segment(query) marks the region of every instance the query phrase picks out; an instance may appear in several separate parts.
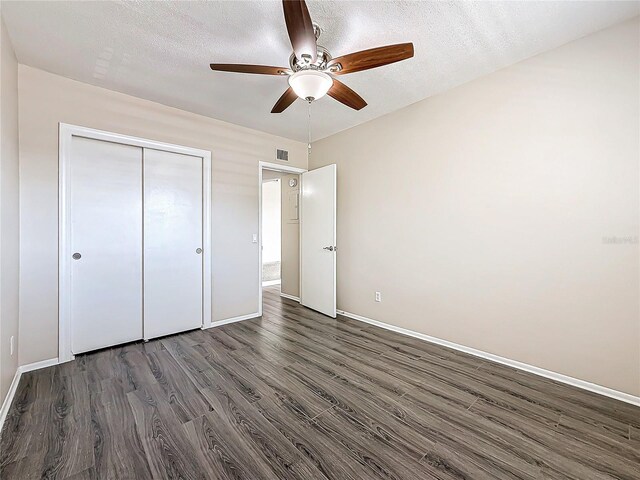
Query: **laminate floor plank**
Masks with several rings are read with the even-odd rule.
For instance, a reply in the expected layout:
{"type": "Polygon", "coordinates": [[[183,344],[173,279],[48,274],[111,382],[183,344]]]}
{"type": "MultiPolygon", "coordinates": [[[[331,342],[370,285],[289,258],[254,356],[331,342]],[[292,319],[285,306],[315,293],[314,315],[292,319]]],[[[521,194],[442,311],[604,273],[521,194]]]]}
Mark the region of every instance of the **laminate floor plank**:
{"type": "Polygon", "coordinates": [[[198,329],[145,342],[136,342],[76,356],[75,361],[23,374],[0,434],[0,476],[2,480],[58,479],[62,480],[251,479],[360,480],[383,479],[476,479],[571,479],[575,480],[640,479],[640,408],[503,365],[341,316],[330,318],[279,296],[278,286],[264,290],[263,317],[205,330],[198,329]]]}
{"type": "Polygon", "coordinates": [[[48,478],[43,475],[42,468],[43,458],[39,455],[31,455],[29,456],[24,456],[18,460],[5,464],[0,469],[0,478],[4,479],[29,480],[38,480],[44,478],[48,478]]]}
{"type": "Polygon", "coordinates": [[[202,390],[203,393],[213,405],[219,428],[225,429],[227,442],[232,442],[244,446],[245,455],[260,461],[270,470],[269,474],[258,478],[299,479],[308,478],[308,471],[298,452],[290,442],[270,423],[241,395],[233,389],[223,389],[219,384],[216,388],[202,390]]]}
{"type": "Polygon", "coordinates": [[[422,454],[427,447],[429,473],[439,478],[535,478],[538,468],[522,462],[489,444],[473,443],[475,451],[471,454],[465,451],[470,432],[454,428],[450,425],[444,425],[431,415],[420,415],[419,409],[407,408],[399,402],[402,397],[397,398],[369,389],[370,385],[351,381],[338,377],[321,381],[322,374],[309,371],[307,367],[293,365],[287,368],[300,371],[306,371],[305,379],[315,391],[345,413],[350,420],[368,428],[383,437],[391,447],[414,459],[416,454],[418,459],[424,458],[422,454]],[[465,458],[466,466],[460,464],[460,457],[465,458]],[[437,454],[438,450],[449,454],[437,454]],[[455,467],[456,462],[461,465],[455,467]]]}
{"type": "Polygon", "coordinates": [[[295,362],[302,363],[312,363],[328,372],[336,374],[336,370],[347,369],[377,384],[383,388],[392,392],[402,394],[413,386],[392,374],[385,372],[382,362],[378,359],[379,354],[364,354],[337,344],[329,345],[322,341],[307,340],[305,336],[295,331],[295,328],[291,328],[284,334],[298,350],[296,351],[304,357],[301,362],[298,357],[295,362]]]}
{"type": "Polygon", "coordinates": [[[247,455],[247,448],[244,442],[238,440],[237,436],[226,422],[222,422],[215,414],[209,414],[192,420],[183,425],[193,447],[201,452],[206,462],[202,466],[211,479],[241,479],[268,478],[272,476],[272,472],[267,463],[257,460],[251,455],[247,455]]]}
{"type": "MultiPolygon", "coordinates": [[[[548,385],[545,389],[535,384],[529,385],[527,381],[528,376],[521,376],[516,379],[509,379],[497,374],[479,369],[465,374],[470,378],[516,397],[520,397],[566,416],[602,427],[623,437],[627,435],[630,423],[635,417],[621,419],[615,412],[586,406],[580,400],[573,400],[576,393],[574,387],[566,386],[561,394],[555,386],[548,385]]],[[[608,397],[603,405],[609,404],[608,397]]],[[[591,392],[584,392],[588,398],[591,392]]]]}
{"type": "Polygon", "coordinates": [[[480,401],[470,408],[470,413],[477,413],[485,420],[504,432],[505,437],[518,438],[517,442],[524,440],[530,452],[540,450],[539,459],[542,463],[541,467],[547,471],[552,470],[569,478],[607,478],[638,479],[638,464],[622,458],[612,451],[606,451],[586,444],[570,437],[544,428],[532,422],[528,422],[519,415],[502,408],[480,401]]]}
{"type": "Polygon", "coordinates": [[[90,393],[90,404],[93,435],[93,444],[95,463],[94,473],[99,472],[109,472],[113,478],[127,478],[148,479],[152,478],[144,449],[138,433],[138,428],[125,391],[121,383],[115,379],[104,380],[101,392],[90,393]]]}
{"type": "Polygon", "coordinates": [[[391,347],[374,339],[369,338],[363,334],[362,330],[352,326],[345,327],[344,323],[339,320],[330,319],[330,323],[322,323],[317,321],[317,319],[307,319],[302,316],[291,313],[290,314],[276,315],[267,313],[263,316],[266,321],[278,326],[283,329],[295,329],[297,333],[313,338],[333,341],[332,348],[350,346],[361,352],[378,354],[390,349],[391,347]]]}
{"type": "Polygon", "coordinates": [[[262,325],[244,325],[240,328],[238,328],[236,334],[243,338],[249,343],[242,348],[229,353],[233,356],[234,352],[247,350],[252,351],[257,355],[270,363],[281,366],[285,366],[298,360],[299,359],[298,350],[287,340],[278,337],[262,327],[262,325]]]}
{"type": "Polygon", "coordinates": [[[162,399],[168,403],[171,407],[178,419],[183,423],[198,417],[212,410],[211,406],[200,392],[184,373],[169,352],[165,351],[159,351],[148,354],[148,358],[151,370],[155,379],[162,389],[164,393],[162,399]]]}
{"type": "MultiPolygon", "coordinates": [[[[65,480],[94,480],[97,478],[97,474],[95,468],[91,467],[91,468],[85,470],[74,475],[65,478],[65,480]]],[[[141,477],[136,477],[139,478],[141,477]]]]}
{"type": "Polygon", "coordinates": [[[295,409],[308,418],[313,418],[328,408],[327,403],[316,395],[311,392],[296,380],[290,373],[283,369],[262,361],[252,352],[245,352],[238,350],[232,355],[235,360],[246,368],[251,370],[262,382],[270,388],[275,396],[279,401],[288,405],[293,409],[295,409]]]}
{"type": "Polygon", "coordinates": [[[422,478],[426,479],[438,477],[428,472],[428,468],[409,456],[400,454],[385,437],[354,420],[340,409],[336,408],[323,413],[314,420],[321,429],[330,434],[337,442],[371,470],[371,478],[422,478]]]}
{"type": "Polygon", "coordinates": [[[610,432],[604,428],[592,425],[570,417],[563,416],[559,419],[557,430],[560,435],[566,435],[580,441],[585,442],[593,446],[627,459],[640,467],[640,447],[639,442],[634,442],[630,439],[610,432]]]}
{"type": "Polygon", "coordinates": [[[211,372],[211,379],[222,378],[240,394],[244,397],[247,402],[254,402],[266,395],[268,396],[270,391],[269,387],[251,370],[246,368],[229,355],[227,355],[226,361],[219,363],[210,360],[211,372]]]}
{"type": "Polygon", "coordinates": [[[13,401],[12,406],[5,420],[0,438],[0,467],[21,460],[29,455],[35,464],[39,460],[41,465],[48,441],[44,433],[48,425],[49,413],[49,407],[53,401],[53,379],[55,366],[37,371],[29,372],[21,376],[20,384],[13,401]]]}
{"type": "Polygon", "coordinates": [[[405,395],[400,401],[419,408],[453,427],[467,432],[468,436],[473,441],[489,443],[495,447],[494,456],[500,451],[508,452],[512,457],[515,464],[516,460],[528,463],[533,471],[545,467],[556,469],[564,468],[586,478],[607,478],[594,470],[589,468],[567,456],[559,454],[554,448],[558,446],[553,430],[537,422],[529,421],[526,417],[478,400],[467,410],[453,409],[428,395],[424,395],[418,401],[405,395]],[[510,422],[505,422],[501,417],[510,415],[510,422]]]}
{"type": "Polygon", "coordinates": [[[255,405],[259,410],[262,416],[268,421],[291,443],[310,464],[314,465],[318,473],[310,478],[357,480],[369,480],[371,476],[370,469],[360,459],[344,448],[324,429],[316,422],[302,415],[296,410],[289,409],[287,405],[275,403],[268,399],[260,399],[255,405]]]}
{"type": "Polygon", "coordinates": [[[539,389],[554,396],[558,400],[564,401],[569,406],[576,405],[583,411],[592,411],[596,417],[605,416],[604,426],[614,420],[623,424],[634,424],[640,427],[640,418],[636,406],[614,399],[558,382],[554,380],[536,375],[504,365],[492,363],[483,366],[479,369],[494,377],[498,376],[510,382],[516,387],[520,385],[539,389]]]}
{"type": "Polygon", "coordinates": [[[199,388],[207,388],[212,386],[211,381],[206,373],[212,369],[207,361],[192,345],[181,341],[180,336],[176,336],[168,337],[163,340],[163,344],[187,377],[199,388]]]}
{"type": "Polygon", "coordinates": [[[531,444],[527,436],[520,433],[504,430],[470,411],[470,409],[451,408],[439,399],[427,395],[418,402],[404,396],[398,401],[405,410],[405,420],[426,436],[431,435],[438,448],[428,452],[423,460],[445,468],[452,467],[457,471],[464,472],[464,478],[473,478],[481,471],[488,472],[496,478],[536,478],[545,462],[542,449],[535,443],[531,444]]]}
{"type": "Polygon", "coordinates": [[[517,411],[522,415],[551,427],[555,427],[560,419],[561,413],[558,409],[537,403],[531,398],[524,398],[511,392],[483,382],[466,373],[462,373],[434,363],[425,363],[422,358],[416,360],[403,356],[389,353],[384,356],[393,362],[391,367],[396,373],[409,381],[415,377],[415,372],[419,371],[423,373],[422,379],[427,378],[427,382],[415,383],[416,388],[407,395],[411,396],[420,391],[427,391],[431,395],[439,396],[446,393],[448,400],[452,400],[451,396],[456,395],[461,401],[461,405],[466,408],[469,396],[475,397],[511,410],[517,411]]]}
{"type": "Polygon", "coordinates": [[[46,451],[42,467],[42,475],[46,478],[64,477],[71,476],[94,466],[93,433],[91,426],[91,419],[89,386],[85,376],[76,375],[70,376],[63,376],[54,371],[53,386],[53,396],[49,411],[50,422],[47,422],[44,434],[46,438],[46,451]]]}
{"type": "Polygon", "coordinates": [[[373,397],[371,395],[373,389],[354,388],[353,384],[346,385],[333,377],[328,377],[321,373],[297,364],[293,364],[286,369],[292,372],[312,391],[327,402],[343,411],[349,416],[352,423],[356,422],[385,438],[388,443],[400,453],[416,460],[420,460],[427,450],[434,445],[432,441],[407,425],[394,416],[389,412],[394,410],[395,405],[391,399],[380,393],[373,397]]]}
{"type": "Polygon", "coordinates": [[[164,394],[159,385],[145,385],[144,387],[126,394],[137,428],[139,438],[144,450],[148,465],[153,479],[206,479],[209,475],[199,467],[201,463],[195,449],[191,448],[191,444],[182,426],[168,404],[160,401],[164,394]]]}
{"type": "MultiPolygon", "coordinates": [[[[470,369],[475,369],[479,368],[486,363],[493,365],[494,363],[484,359],[466,354],[462,352],[440,345],[433,344],[417,338],[412,337],[388,330],[372,325],[365,325],[362,329],[365,333],[375,337],[384,339],[392,344],[397,342],[398,344],[408,346],[422,353],[419,356],[430,354],[451,360],[465,365],[470,369]]],[[[404,353],[396,348],[399,353],[404,353]]]]}
{"type": "MultiPolygon", "coordinates": [[[[316,392],[359,422],[380,434],[390,442],[395,441],[396,449],[408,451],[406,443],[412,439],[414,452],[419,452],[419,460],[427,447],[431,454],[436,444],[443,443],[457,452],[463,451],[470,432],[458,429],[452,433],[452,425],[445,424],[432,415],[421,415],[418,408],[407,408],[406,403],[401,403],[404,397],[389,396],[378,391],[370,384],[356,380],[335,377],[330,380],[321,381],[322,376],[319,372],[315,374],[306,366],[291,365],[289,369],[305,372],[304,378],[316,392]]],[[[477,441],[474,446],[481,453],[471,458],[469,465],[480,466],[463,475],[485,471],[493,478],[512,478],[511,471],[518,471],[517,477],[532,478],[531,471],[537,472],[537,467],[531,468],[528,464],[515,462],[513,458],[496,449],[491,445],[479,445],[477,441]],[[529,471],[529,476],[522,474],[529,471]]],[[[450,461],[453,457],[440,456],[437,464],[439,475],[447,477],[452,474],[450,461]]],[[[435,395],[434,402],[445,409],[461,407],[457,403],[453,405],[435,395]]],[[[467,406],[475,401],[468,397],[467,406]]],[[[457,474],[462,474],[463,469],[456,469],[457,474]]],[[[468,410],[464,406],[461,411],[468,410]]]]}

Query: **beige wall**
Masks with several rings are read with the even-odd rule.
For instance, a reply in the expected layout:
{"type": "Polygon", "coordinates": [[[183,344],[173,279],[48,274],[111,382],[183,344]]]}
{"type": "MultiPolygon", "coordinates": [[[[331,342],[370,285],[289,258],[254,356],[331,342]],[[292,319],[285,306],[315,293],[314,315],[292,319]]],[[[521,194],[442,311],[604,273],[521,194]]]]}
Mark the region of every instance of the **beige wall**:
{"type": "Polygon", "coordinates": [[[19,238],[19,213],[18,144],[18,65],[4,22],[0,19],[1,52],[0,57],[0,103],[1,117],[0,126],[1,136],[0,159],[0,405],[5,397],[18,366],[18,340],[19,238]],[[10,353],[10,337],[14,335],[15,347],[13,357],[10,353]]]}
{"type": "Polygon", "coordinates": [[[258,312],[258,243],[252,243],[252,234],[258,233],[258,161],[278,162],[274,159],[276,147],[289,149],[289,165],[306,168],[307,160],[305,145],[300,143],[74,81],[20,64],[19,70],[20,123],[21,251],[20,329],[21,333],[20,363],[24,364],[57,357],[58,305],[58,123],[62,122],[208,150],[212,151],[213,171],[212,237],[213,241],[212,317],[214,321],[258,312]]]}
{"type": "Polygon", "coordinates": [[[340,309],[640,396],[639,236],[639,22],[636,18],[474,81],[391,114],[315,143],[309,162],[312,169],[332,162],[338,164],[338,305],[340,309]],[[632,237],[630,243],[607,244],[604,237],[632,237]],[[382,291],[382,303],[374,302],[374,291],[382,291]]]}
{"type": "Polygon", "coordinates": [[[299,193],[299,174],[290,174],[282,177],[281,182],[281,203],[282,207],[281,230],[281,241],[282,245],[281,260],[281,292],[295,297],[299,297],[299,221],[295,219],[295,208],[292,204],[291,194],[299,193]],[[293,178],[298,180],[296,187],[290,187],[288,181],[293,178]]]}

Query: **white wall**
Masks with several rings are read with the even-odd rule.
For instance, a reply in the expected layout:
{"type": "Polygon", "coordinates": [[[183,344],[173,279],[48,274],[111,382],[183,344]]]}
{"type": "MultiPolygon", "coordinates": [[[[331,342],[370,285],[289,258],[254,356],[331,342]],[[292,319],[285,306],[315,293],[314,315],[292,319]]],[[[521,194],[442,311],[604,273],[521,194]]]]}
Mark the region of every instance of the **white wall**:
{"type": "Polygon", "coordinates": [[[289,150],[289,165],[306,168],[307,156],[304,144],[71,80],[20,64],[19,68],[21,245],[20,318],[20,364],[58,357],[58,123],[63,122],[212,151],[213,174],[212,227],[213,255],[212,276],[212,321],[258,312],[259,275],[258,244],[252,242],[252,235],[258,233],[258,161],[278,162],[274,159],[276,147],[289,150]]]}
{"type": "Polygon", "coordinates": [[[281,183],[280,179],[263,181],[262,194],[263,198],[262,207],[262,243],[263,245],[262,258],[263,265],[265,263],[279,262],[281,259],[281,204],[280,200],[281,194],[280,188],[281,183]]]}
{"type": "Polygon", "coordinates": [[[0,36],[1,40],[0,67],[0,127],[1,135],[0,158],[0,404],[4,400],[18,365],[18,340],[19,328],[18,324],[19,254],[19,194],[18,165],[19,152],[18,145],[18,64],[4,22],[0,17],[0,36]],[[12,356],[10,352],[10,339],[13,335],[15,348],[12,356]]]}
{"type": "Polygon", "coordinates": [[[416,331],[640,396],[639,230],[640,56],[639,22],[636,18],[315,143],[310,159],[310,169],[334,162],[338,164],[338,308],[416,331]],[[374,302],[374,291],[382,291],[382,303],[374,302]],[[608,243],[610,237],[620,238],[622,243],[608,243]]]}

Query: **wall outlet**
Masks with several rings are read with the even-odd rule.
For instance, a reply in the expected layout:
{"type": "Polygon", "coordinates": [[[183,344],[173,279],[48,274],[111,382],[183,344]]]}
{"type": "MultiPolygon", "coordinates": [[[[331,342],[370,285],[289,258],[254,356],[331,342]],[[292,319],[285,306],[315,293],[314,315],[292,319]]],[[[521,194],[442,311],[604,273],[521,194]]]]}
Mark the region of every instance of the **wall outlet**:
{"type": "Polygon", "coordinates": [[[13,356],[14,352],[14,336],[11,336],[10,339],[10,355],[13,356]]]}
{"type": "Polygon", "coordinates": [[[381,302],[382,300],[381,296],[381,292],[375,292],[375,301],[377,302],[381,302]]]}

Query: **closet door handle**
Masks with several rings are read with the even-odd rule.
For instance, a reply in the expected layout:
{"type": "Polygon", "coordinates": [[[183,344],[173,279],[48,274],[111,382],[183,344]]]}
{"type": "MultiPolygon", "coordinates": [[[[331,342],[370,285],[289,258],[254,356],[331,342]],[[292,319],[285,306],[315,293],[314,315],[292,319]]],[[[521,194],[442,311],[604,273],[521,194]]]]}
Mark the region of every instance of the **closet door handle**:
{"type": "Polygon", "coordinates": [[[81,254],[77,252],[75,252],[74,254],[73,252],[72,258],[75,260],[79,260],[81,258],[81,254]]]}
{"type": "Polygon", "coordinates": [[[196,254],[201,254],[203,250],[201,249],[203,248],[197,248],[196,250],[196,254]]]}

